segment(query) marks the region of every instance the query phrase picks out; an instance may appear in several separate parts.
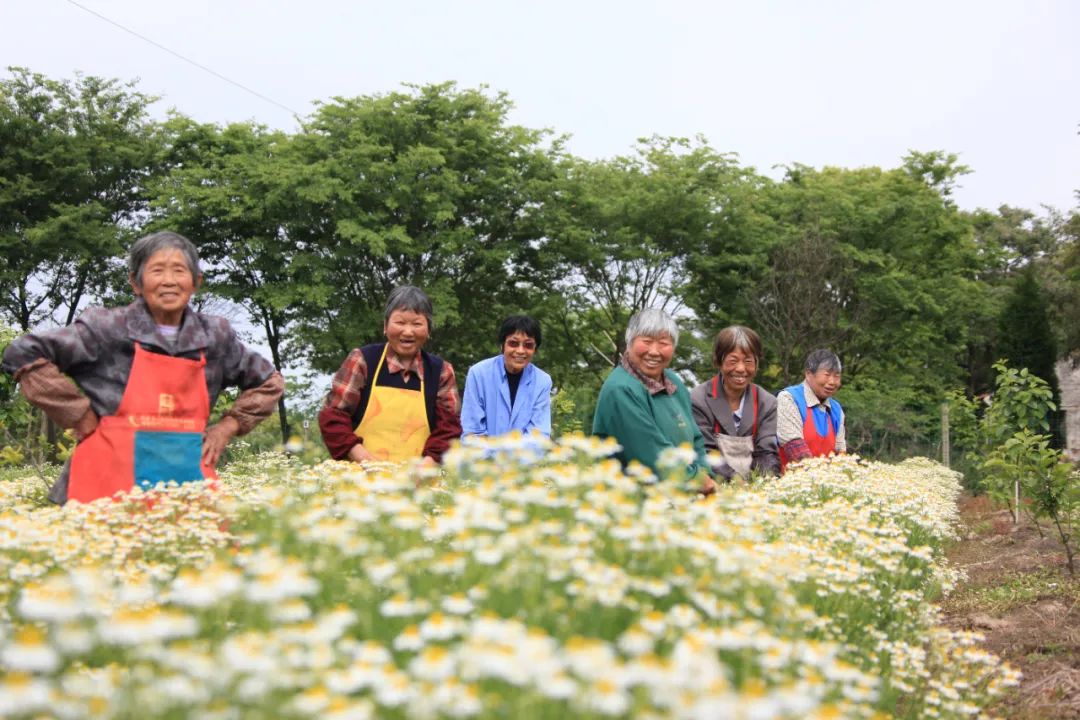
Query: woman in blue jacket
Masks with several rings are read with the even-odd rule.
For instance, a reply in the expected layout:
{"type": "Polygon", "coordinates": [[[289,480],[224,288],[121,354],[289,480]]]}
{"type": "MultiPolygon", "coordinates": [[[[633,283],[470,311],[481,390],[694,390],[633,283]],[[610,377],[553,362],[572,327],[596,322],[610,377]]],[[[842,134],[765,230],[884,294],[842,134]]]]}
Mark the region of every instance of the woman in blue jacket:
{"type": "Polygon", "coordinates": [[[537,432],[548,438],[551,432],[550,405],[552,381],[549,375],[532,364],[532,357],[541,344],[541,329],[539,323],[531,317],[516,315],[504,320],[499,330],[500,354],[477,363],[470,368],[467,375],[461,413],[463,436],[498,436],[514,430],[527,434],[537,432]]]}

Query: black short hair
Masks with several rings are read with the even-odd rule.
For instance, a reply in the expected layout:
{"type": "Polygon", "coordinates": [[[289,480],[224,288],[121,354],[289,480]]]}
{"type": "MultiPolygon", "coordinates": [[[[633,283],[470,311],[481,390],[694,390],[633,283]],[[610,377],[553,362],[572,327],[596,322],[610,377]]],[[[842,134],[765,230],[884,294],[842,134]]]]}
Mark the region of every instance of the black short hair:
{"type": "Polygon", "coordinates": [[[504,346],[506,339],[517,332],[521,332],[535,341],[537,349],[540,347],[542,340],[542,333],[540,323],[531,317],[523,315],[513,315],[506,318],[502,323],[499,330],[498,339],[500,349],[504,346]]]}

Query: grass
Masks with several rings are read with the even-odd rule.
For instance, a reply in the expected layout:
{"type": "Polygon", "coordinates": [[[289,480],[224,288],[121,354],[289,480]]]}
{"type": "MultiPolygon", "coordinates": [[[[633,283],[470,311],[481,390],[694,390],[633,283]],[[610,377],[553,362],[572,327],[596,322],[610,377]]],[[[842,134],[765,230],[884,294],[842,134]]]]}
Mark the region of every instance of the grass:
{"type": "Polygon", "coordinates": [[[1030,572],[1013,574],[989,584],[966,587],[958,591],[947,600],[948,609],[953,612],[983,612],[999,616],[1013,609],[1038,600],[1060,598],[1074,600],[1080,595],[1080,578],[1071,578],[1051,568],[1044,567],[1030,572]]]}

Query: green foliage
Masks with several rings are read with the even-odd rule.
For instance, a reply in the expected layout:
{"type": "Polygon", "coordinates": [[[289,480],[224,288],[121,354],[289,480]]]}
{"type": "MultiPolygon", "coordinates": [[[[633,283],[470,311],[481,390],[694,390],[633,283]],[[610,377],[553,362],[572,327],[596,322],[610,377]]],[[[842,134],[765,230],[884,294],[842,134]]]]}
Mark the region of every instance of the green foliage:
{"type": "Polygon", "coordinates": [[[985,490],[982,485],[982,463],[984,459],[985,441],[983,434],[981,406],[979,402],[968,397],[963,390],[954,389],[945,394],[945,403],[948,407],[949,413],[950,454],[949,466],[962,474],[965,488],[977,495],[985,490]]]}
{"type": "Polygon", "coordinates": [[[924,412],[925,404],[909,386],[891,387],[871,376],[862,375],[843,387],[843,406],[846,417],[853,418],[846,424],[848,446],[853,449],[872,448],[874,456],[882,459],[897,460],[913,455],[936,456],[936,448],[933,444],[938,436],[940,416],[924,412]]]}
{"type": "MultiPolygon", "coordinates": [[[[717,153],[699,138],[694,143],[684,139],[655,137],[639,142],[634,155],[599,161],[568,159],[561,165],[562,176],[540,215],[545,233],[543,264],[536,276],[546,281],[545,290],[563,300],[560,312],[568,340],[579,349],[581,361],[598,372],[607,372],[625,350],[624,330],[631,315],[646,307],[659,307],[675,314],[693,290],[687,282],[689,262],[698,256],[716,227],[716,212],[730,185],[739,181],[743,172],[731,156],[717,153]]],[[[708,289],[712,295],[718,290],[714,282],[708,289]]]]}
{"type": "Polygon", "coordinates": [[[547,144],[547,133],[508,124],[511,103],[505,95],[444,85],[410,86],[405,92],[333,100],[321,105],[293,142],[300,171],[291,189],[300,204],[288,235],[305,249],[301,266],[306,300],[300,310],[295,333],[305,345],[312,364],[320,370],[335,370],[349,349],[381,338],[384,301],[394,286],[407,283],[422,286],[435,303],[435,329],[430,348],[463,369],[479,358],[477,349],[488,347],[500,317],[535,301],[529,279],[542,233],[533,220],[555,177],[559,143],[547,144]]]}
{"type": "Polygon", "coordinates": [[[11,68],[12,76],[0,83],[0,199],[0,317],[25,331],[63,310],[58,322],[69,324],[86,298],[107,293],[115,277],[109,271],[146,207],[145,182],[154,171],[156,151],[155,126],[147,119],[147,107],[154,99],[114,80],[80,76],[74,81],[55,81],[21,68],[11,68]]]}
{"type": "Polygon", "coordinates": [[[1080,522],[1080,479],[1074,467],[1064,459],[1060,451],[1052,448],[1050,437],[1022,429],[993,450],[985,463],[988,490],[990,496],[1007,504],[1018,486],[1025,507],[1035,520],[1044,519],[1051,521],[1066,549],[1068,570],[1074,574],[1075,534],[1080,522]]]}
{"type": "Polygon", "coordinates": [[[954,389],[945,394],[945,402],[949,408],[950,443],[954,449],[961,451],[977,451],[980,443],[980,422],[979,403],[967,396],[962,390],[954,389]]]}
{"type": "Polygon", "coordinates": [[[1049,299],[1048,303],[1058,348],[1071,355],[1080,350],[1080,209],[1066,214],[1051,212],[1047,222],[1052,239],[1045,260],[1037,264],[1041,282],[1049,299]]]}
{"type": "MultiPolygon", "coordinates": [[[[763,336],[767,357],[759,380],[774,389],[800,380],[805,354],[829,346],[844,359],[849,446],[862,454],[892,457],[935,450],[942,390],[962,387],[969,398],[992,388],[992,360],[1003,356],[1053,384],[1054,341],[1066,353],[1080,348],[1080,214],[1038,216],[1016,207],[964,214],[953,203],[953,190],[969,169],[945,151],[912,152],[892,168],[814,168],[793,163],[777,182],[700,139],[648,137],[619,157],[588,160],[572,156],[550,132],[512,125],[507,95],[445,83],[322,102],[297,132],[281,132],[251,123],[203,124],[177,114],[156,123],[145,112],[151,99],[129,84],[89,77],[60,82],[16,68],[0,87],[0,318],[23,331],[49,321],[70,324],[81,305],[122,300],[124,246],[133,236],[152,229],[173,228],[195,240],[205,261],[206,285],[197,302],[242,313],[278,368],[335,370],[350,348],[381,338],[383,303],[395,284],[423,286],[435,303],[435,329],[428,348],[453,362],[461,379],[470,365],[494,351],[493,330],[509,312],[528,312],[543,322],[545,339],[537,361],[565,392],[559,423],[588,430],[596,390],[623,350],[625,325],[632,312],[651,305],[676,313],[685,334],[674,368],[698,376],[711,372],[707,340],[728,323],[750,324],[763,336]]],[[[24,444],[41,431],[15,406],[1,410],[24,444]]],[[[279,408],[275,445],[297,434],[291,395],[279,408]]],[[[987,449],[955,429],[954,445],[973,457],[987,449]]]]}
{"type": "MultiPolygon", "coordinates": [[[[16,383],[11,376],[5,373],[0,373],[0,466],[18,466],[29,461],[27,454],[38,443],[37,424],[34,410],[18,391],[16,383]]],[[[0,324],[0,355],[10,343],[20,333],[0,324]]]]}
{"type": "MultiPolygon", "coordinates": [[[[784,181],[763,191],[763,208],[775,221],[769,268],[746,297],[749,314],[782,368],[785,384],[801,379],[804,356],[817,347],[830,347],[844,359],[847,375],[867,372],[894,385],[900,380],[917,394],[928,390],[927,404],[935,404],[942,385],[955,385],[962,375],[957,365],[943,360],[960,356],[969,336],[965,307],[982,293],[971,272],[975,258],[969,225],[938,187],[929,185],[905,168],[814,169],[796,165],[790,168],[784,181]]],[[[934,178],[947,171],[937,168],[934,178]]]]}
{"type": "Polygon", "coordinates": [[[998,352],[1011,366],[1026,368],[1034,375],[1043,380],[1053,393],[1057,386],[1055,363],[1057,356],[1056,342],[1050,323],[1046,300],[1033,268],[1028,267],[1021,272],[1013,285],[999,320],[999,331],[998,352]]]}
{"type": "Polygon", "coordinates": [[[1035,434],[1048,433],[1050,429],[1049,414],[1056,409],[1051,388],[1044,380],[1031,373],[1027,368],[1018,369],[1009,367],[1003,360],[993,365],[997,375],[997,384],[992,403],[984,416],[984,431],[988,444],[999,446],[1018,432],[1025,431],[1035,434]]]}
{"type": "Polygon", "coordinates": [[[1022,507],[1014,507],[1013,511],[1018,515],[1023,507],[1036,519],[1050,519],[1066,548],[1070,573],[1074,571],[1075,530],[1080,522],[1080,477],[1061,452],[1051,446],[1049,415],[1056,407],[1052,400],[1052,392],[1047,383],[1024,368],[1018,370],[1000,362],[993,367],[998,372],[997,389],[994,399],[983,420],[983,443],[988,453],[982,466],[984,485],[989,495],[999,502],[1013,506],[1016,492],[1023,498],[1022,507]]]}
{"type": "Polygon", "coordinates": [[[552,418],[552,436],[556,438],[577,433],[587,433],[591,431],[596,391],[589,388],[562,387],[552,398],[551,408],[552,418]]]}

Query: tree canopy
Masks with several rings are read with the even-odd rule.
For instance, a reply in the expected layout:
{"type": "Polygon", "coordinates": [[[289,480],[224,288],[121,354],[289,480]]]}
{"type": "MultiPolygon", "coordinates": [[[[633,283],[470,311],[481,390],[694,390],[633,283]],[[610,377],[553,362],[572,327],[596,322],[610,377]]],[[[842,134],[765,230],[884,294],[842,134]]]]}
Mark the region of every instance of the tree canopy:
{"type": "Polygon", "coordinates": [[[711,338],[724,324],[745,323],[761,332],[767,359],[757,379],[774,390],[799,379],[806,352],[828,346],[843,357],[852,447],[889,455],[933,441],[937,406],[948,391],[982,392],[992,387],[995,360],[1052,368],[1055,357],[1080,350],[1080,213],[1036,213],[1015,207],[963,212],[951,194],[968,170],[946,151],[911,152],[891,168],[814,168],[794,163],[772,180],[701,138],[646,137],[622,156],[591,160],[571,155],[553,132],[514,125],[508,95],[446,83],[323,101],[291,134],[257,125],[198,123],[177,112],[158,122],[147,115],[152,100],[130,84],[90,77],[61,82],[18,68],[0,83],[0,279],[0,321],[23,330],[49,323],[69,323],[88,302],[116,302],[123,289],[121,262],[129,240],[151,229],[173,228],[195,241],[205,261],[206,295],[236,306],[279,367],[333,371],[351,348],[380,339],[383,303],[392,288],[405,282],[423,287],[436,304],[432,348],[463,370],[496,351],[495,330],[505,314],[527,312],[542,320],[545,340],[536,361],[551,373],[587,428],[588,401],[624,348],[623,331],[631,313],[648,306],[672,311],[685,330],[676,365],[691,380],[709,376],[711,338]]]}

